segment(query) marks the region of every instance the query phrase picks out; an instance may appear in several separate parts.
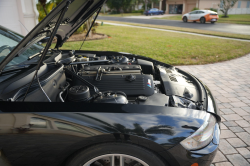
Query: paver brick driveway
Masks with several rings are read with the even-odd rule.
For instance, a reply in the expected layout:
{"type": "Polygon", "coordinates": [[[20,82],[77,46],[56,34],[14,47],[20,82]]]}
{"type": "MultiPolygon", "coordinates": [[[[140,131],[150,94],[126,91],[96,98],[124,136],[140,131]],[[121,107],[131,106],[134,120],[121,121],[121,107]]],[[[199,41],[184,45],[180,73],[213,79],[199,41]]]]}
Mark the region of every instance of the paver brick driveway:
{"type": "Polygon", "coordinates": [[[229,166],[233,165],[238,166],[250,166],[250,54],[246,55],[246,56],[236,59],[224,62],[212,64],[205,65],[183,66],[178,66],[178,68],[182,69],[191,73],[197,77],[202,81],[209,87],[216,99],[219,107],[222,119],[221,128],[221,136],[219,150],[214,160],[212,165],[219,166],[229,166]]]}

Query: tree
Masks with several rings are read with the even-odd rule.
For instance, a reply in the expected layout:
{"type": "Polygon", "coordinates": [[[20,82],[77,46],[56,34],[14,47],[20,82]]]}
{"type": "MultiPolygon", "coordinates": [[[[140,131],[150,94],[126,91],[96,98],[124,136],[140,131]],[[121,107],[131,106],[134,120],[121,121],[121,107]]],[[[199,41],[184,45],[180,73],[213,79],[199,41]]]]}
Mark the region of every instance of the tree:
{"type": "Polygon", "coordinates": [[[123,12],[128,12],[128,11],[132,4],[132,0],[121,0],[122,2],[122,6],[123,12]]]}
{"type": "Polygon", "coordinates": [[[107,4],[107,6],[111,9],[115,9],[117,13],[119,13],[122,6],[122,0],[108,0],[106,4],[107,4]]]}
{"type": "Polygon", "coordinates": [[[152,3],[159,3],[160,0],[144,0],[144,2],[145,12],[148,8],[148,7],[151,8],[151,2],[152,3]],[[150,6],[150,7],[149,7],[149,6],[150,6]]]}
{"type": "Polygon", "coordinates": [[[130,6],[131,6],[132,0],[108,0],[106,4],[107,4],[107,6],[111,9],[115,9],[117,13],[120,13],[122,8],[123,12],[127,12],[130,6]]]}
{"type": "Polygon", "coordinates": [[[41,4],[40,0],[39,1],[39,3],[37,5],[37,9],[39,13],[39,19],[38,17],[39,22],[45,17],[46,17],[48,13],[50,13],[51,10],[56,6],[55,3],[51,2],[51,1],[45,4],[46,5],[42,4],[43,3],[45,2],[42,2],[41,4]]]}
{"type": "MultiPolygon", "coordinates": [[[[52,11],[52,9],[56,7],[62,0],[50,0],[48,3],[47,0],[39,0],[39,3],[37,4],[37,8],[39,12],[39,22],[46,17],[46,15],[52,11]]],[[[92,15],[84,24],[85,25],[80,26],[75,33],[77,34],[81,33],[86,32],[89,30],[94,18],[92,15]]],[[[96,25],[95,23],[91,30],[89,34],[90,39],[92,36],[92,32],[95,33],[96,29],[96,25]]]]}
{"type": "Polygon", "coordinates": [[[56,7],[62,0],[51,0],[51,2],[55,4],[56,7]]]}
{"type": "Polygon", "coordinates": [[[47,0],[39,0],[39,1],[42,6],[45,13],[46,16],[48,14],[46,8],[46,6],[47,0]]]}
{"type": "Polygon", "coordinates": [[[228,17],[228,13],[229,9],[233,7],[236,3],[238,0],[221,0],[221,2],[222,3],[218,4],[218,7],[222,8],[220,10],[224,15],[224,17],[228,17]]]}

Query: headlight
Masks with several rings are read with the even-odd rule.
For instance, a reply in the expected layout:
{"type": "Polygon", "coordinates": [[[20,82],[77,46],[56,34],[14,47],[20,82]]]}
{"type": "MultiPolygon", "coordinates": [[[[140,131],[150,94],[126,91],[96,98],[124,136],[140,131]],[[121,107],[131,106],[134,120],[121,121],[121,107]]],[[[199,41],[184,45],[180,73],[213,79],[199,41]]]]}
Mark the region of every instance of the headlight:
{"type": "Polygon", "coordinates": [[[197,131],[187,138],[185,140],[181,141],[181,145],[188,150],[196,150],[204,147],[210,143],[213,137],[214,129],[216,122],[216,121],[215,117],[211,114],[209,114],[206,118],[206,119],[203,124],[197,131]]]}

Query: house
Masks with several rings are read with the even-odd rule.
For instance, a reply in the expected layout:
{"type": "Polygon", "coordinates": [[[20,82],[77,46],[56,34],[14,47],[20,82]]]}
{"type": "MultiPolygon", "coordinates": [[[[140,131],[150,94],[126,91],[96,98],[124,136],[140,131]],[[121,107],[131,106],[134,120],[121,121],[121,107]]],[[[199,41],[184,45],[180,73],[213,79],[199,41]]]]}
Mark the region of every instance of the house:
{"type": "MultiPolygon", "coordinates": [[[[221,8],[218,5],[222,6],[223,5],[220,0],[160,0],[159,3],[152,3],[151,6],[153,8],[157,8],[161,10],[164,10],[166,14],[182,14],[190,12],[192,9],[196,7],[200,9],[208,9],[213,8],[218,10],[220,14],[219,8],[221,8]]],[[[250,14],[250,0],[239,0],[232,9],[229,10],[229,14],[250,14]]]]}
{"type": "Polygon", "coordinates": [[[38,16],[39,14],[36,8],[36,0],[0,0],[0,25],[10,29],[20,34],[24,35],[24,36],[38,24],[38,16]]]}

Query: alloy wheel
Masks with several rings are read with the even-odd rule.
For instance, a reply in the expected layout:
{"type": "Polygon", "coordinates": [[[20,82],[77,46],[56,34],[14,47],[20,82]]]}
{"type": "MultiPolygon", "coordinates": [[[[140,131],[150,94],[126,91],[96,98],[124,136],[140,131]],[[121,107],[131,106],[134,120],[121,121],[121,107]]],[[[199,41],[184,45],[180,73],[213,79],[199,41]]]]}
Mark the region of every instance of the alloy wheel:
{"type": "Polygon", "coordinates": [[[105,154],[107,155],[102,155],[94,158],[85,163],[83,166],[149,166],[149,165],[140,159],[129,155],[123,154],[105,154]]]}

